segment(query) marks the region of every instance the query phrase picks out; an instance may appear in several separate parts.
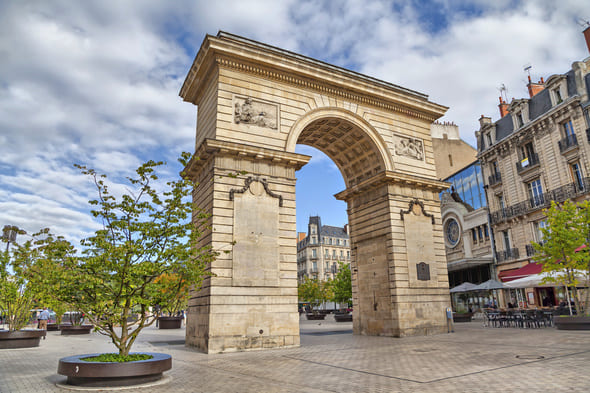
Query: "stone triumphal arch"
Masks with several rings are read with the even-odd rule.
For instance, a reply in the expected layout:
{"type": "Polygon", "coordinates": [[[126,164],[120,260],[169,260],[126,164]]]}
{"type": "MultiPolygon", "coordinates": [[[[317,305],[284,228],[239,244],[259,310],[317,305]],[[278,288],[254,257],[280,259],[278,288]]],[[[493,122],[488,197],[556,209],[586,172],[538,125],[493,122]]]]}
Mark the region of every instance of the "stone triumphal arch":
{"type": "Polygon", "coordinates": [[[430,126],[447,108],[429,101],[426,95],[299,55],[220,31],[217,36],[206,36],[180,92],[182,99],[198,106],[195,158],[188,164],[186,173],[199,183],[192,196],[197,205],[211,215],[201,242],[219,251],[219,257],[209,266],[214,276],[205,280],[202,288],[191,295],[187,317],[186,342],[209,353],[299,345],[299,319],[297,305],[297,266],[295,200],[296,171],[306,164],[311,157],[295,153],[295,144],[310,145],[326,153],[342,171],[346,189],[335,196],[347,203],[351,238],[353,289],[353,328],[355,334],[391,336],[424,335],[447,331],[445,309],[450,303],[438,194],[446,185],[436,180],[430,126]]]}

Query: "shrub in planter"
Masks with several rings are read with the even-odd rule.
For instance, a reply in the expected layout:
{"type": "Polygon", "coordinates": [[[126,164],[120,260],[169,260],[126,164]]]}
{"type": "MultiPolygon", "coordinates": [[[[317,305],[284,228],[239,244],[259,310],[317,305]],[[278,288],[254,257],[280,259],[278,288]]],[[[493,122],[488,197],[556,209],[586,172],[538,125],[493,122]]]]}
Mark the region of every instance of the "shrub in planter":
{"type": "MultiPolygon", "coordinates": [[[[129,179],[128,192],[119,197],[112,195],[107,186],[105,176],[83,166],[77,166],[83,173],[91,178],[98,191],[98,199],[89,203],[97,209],[91,211],[103,226],[90,237],[82,240],[83,251],[78,253],[71,243],[62,238],[49,237],[45,243],[46,258],[37,265],[36,274],[43,277],[47,290],[51,291],[58,300],[69,305],[71,309],[84,313],[86,319],[92,323],[98,332],[109,337],[121,356],[126,356],[142,330],[155,322],[155,315],[147,314],[150,306],[157,304],[165,308],[187,294],[191,285],[199,286],[206,272],[206,267],[216,256],[210,248],[197,248],[196,242],[200,235],[198,229],[207,219],[206,215],[195,213],[191,223],[192,203],[189,199],[194,186],[190,180],[184,179],[175,180],[156,186],[152,183],[159,181],[154,170],[164,163],[149,161],[137,168],[135,177],[129,179]],[[170,286],[160,278],[164,275],[174,276],[177,280],[170,286]],[[138,314],[137,319],[131,318],[132,314],[138,314]]],[[[186,166],[191,155],[184,153],[179,161],[186,166]]]]}
{"type": "Polygon", "coordinates": [[[13,226],[5,226],[1,242],[3,250],[0,254],[0,309],[4,315],[4,323],[8,325],[8,330],[0,331],[0,348],[17,348],[38,346],[41,337],[45,336],[45,331],[34,329],[23,330],[30,321],[30,311],[33,307],[36,283],[29,279],[29,270],[32,264],[39,258],[42,253],[40,248],[33,237],[22,244],[16,242],[16,235],[25,235],[26,232],[13,226]]]}

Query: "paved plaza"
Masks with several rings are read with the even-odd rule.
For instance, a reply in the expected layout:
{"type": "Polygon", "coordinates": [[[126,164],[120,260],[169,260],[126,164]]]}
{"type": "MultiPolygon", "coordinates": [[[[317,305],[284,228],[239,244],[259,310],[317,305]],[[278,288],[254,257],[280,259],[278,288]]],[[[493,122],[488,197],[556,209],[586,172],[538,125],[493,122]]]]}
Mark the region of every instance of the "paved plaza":
{"type": "MultiPolygon", "coordinates": [[[[396,338],[352,336],[352,323],[335,323],[330,315],[325,321],[301,321],[301,348],[206,355],[184,346],[184,330],[160,330],[150,327],[139,338],[133,350],[170,353],[173,358],[173,369],[165,373],[169,380],[166,384],[125,391],[158,392],[463,392],[590,392],[590,331],[559,331],[553,328],[528,329],[510,328],[486,328],[479,322],[456,324],[454,333],[425,337],[396,338]]],[[[114,351],[107,337],[94,333],[88,336],[62,336],[57,332],[48,332],[48,336],[37,349],[0,350],[0,392],[66,392],[58,386],[65,378],[56,374],[58,358],[76,354],[114,351]]]]}

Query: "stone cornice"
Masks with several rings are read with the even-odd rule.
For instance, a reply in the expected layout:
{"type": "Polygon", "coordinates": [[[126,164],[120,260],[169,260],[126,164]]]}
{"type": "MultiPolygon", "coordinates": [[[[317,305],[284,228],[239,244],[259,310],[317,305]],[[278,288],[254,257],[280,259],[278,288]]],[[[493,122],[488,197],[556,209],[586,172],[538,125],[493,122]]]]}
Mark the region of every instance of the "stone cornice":
{"type": "Polygon", "coordinates": [[[292,167],[298,170],[306,164],[310,160],[310,156],[295,153],[291,153],[243,144],[211,139],[206,139],[201,145],[185,168],[183,172],[189,176],[193,177],[208,160],[215,156],[229,156],[260,161],[266,161],[272,164],[292,167]]]}
{"type": "Polygon", "coordinates": [[[396,184],[430,190],[437,193],[449,188],[451,184],[433,179],[391,171],[384,171],[376,175],[335,195],[337,199],[345,201],[353,196],[358,195],[388,184],[396,184]]]}
{"type": "Polygon", "coordinates": [[[443,115],[448,108],[444,106],[428,101],[428,96],[414,91],[296,54],[225,33],[220,33],[217,37],[207,36],[200,49],[180,91],[180,96],[186,101],[198,104],[198,98],[211,65],[216,64],[222,68],[232,69],[289,84],[363,104],[416,117],[429,121],[433,121],[443,115]]]}

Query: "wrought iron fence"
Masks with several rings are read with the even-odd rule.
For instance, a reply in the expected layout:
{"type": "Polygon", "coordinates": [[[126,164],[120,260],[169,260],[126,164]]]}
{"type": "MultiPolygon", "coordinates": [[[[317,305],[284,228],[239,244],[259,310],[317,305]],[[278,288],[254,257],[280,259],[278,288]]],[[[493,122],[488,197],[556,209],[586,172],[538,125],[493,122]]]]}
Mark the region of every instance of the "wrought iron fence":
{"type": "Polygon", "coordinates": [[[578,145],[577,139],[575,134],[570,134],[565,137],[558,142],[559,148],[562,153],[570,148],[578,145]]]}
{"type": "Polygon", "coordinates": [[[500,263],[510,260],[517,259],[519,258],[519,249],[517,248],[510,248],[510,249],[499,251],[497,253],[497,262],[500,263]]]}
{"type": "Polygon", "coordinates": [[[537,153],[532,153],[526,160],[522,160],[516,163],[517,171],[519,173],[537,165],[540,163],[537,153]]]}
{"type": "Polygon", "coordinates": [[[501,173],[497,172],[488,177],[489,183],[491,186],[501,183],[501,173]]]}
{"type": "Polygon", "coordinates": [[[549,207],[551,202],[552,201],[561,202],[578,196],[587,193],[590,188],[590,177],[586,177],[580,184],[574,183],[570,183],[529,199],[493,212],[490,215],[492,225],[499,223],[511,218],[523,215],[536,210],[549,207]]]}

